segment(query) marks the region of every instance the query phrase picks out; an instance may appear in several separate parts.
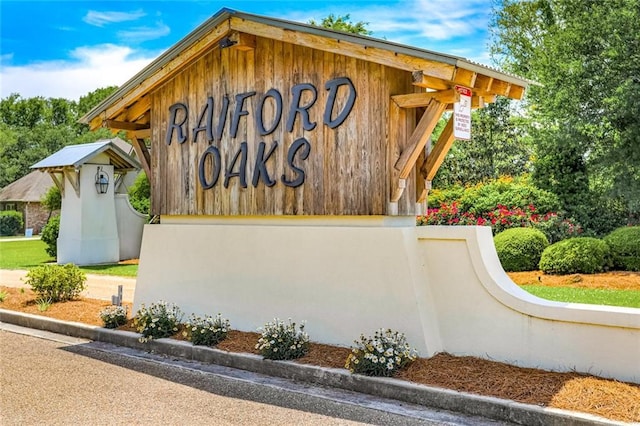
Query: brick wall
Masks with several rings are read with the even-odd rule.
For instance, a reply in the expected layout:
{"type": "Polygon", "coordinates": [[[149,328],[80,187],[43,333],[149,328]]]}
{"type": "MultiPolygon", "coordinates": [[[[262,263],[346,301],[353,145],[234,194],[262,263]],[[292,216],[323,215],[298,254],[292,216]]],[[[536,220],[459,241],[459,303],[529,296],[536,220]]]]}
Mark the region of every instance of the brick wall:
{"type": "Polygon", "coordinates": [[[43,207],[41,203],[37,202],[30,203],[26,203],[24,206],[24,213],[25,229],[29,228],[33,228],[33,234],[41,234],[42,228],[46,225],[49,215],[49,211],[43,207]]]}

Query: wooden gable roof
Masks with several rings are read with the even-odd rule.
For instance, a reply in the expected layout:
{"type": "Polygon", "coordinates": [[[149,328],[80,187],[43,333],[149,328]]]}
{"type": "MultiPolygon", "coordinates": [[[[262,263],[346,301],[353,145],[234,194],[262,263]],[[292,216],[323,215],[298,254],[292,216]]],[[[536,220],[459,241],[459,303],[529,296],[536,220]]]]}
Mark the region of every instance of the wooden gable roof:
{"type": "Polygon", "coordinates": [[[92,128],[106,127],[136,132],[139,138],[149,137],[151,101],[147,95],[211,49],[222,45],[242,49],[253,49],[256,36],[263,37],[348,56],[412,72],[415,86],[427,88],[424,94],[412,94],[394,99],[402,108],[423,104],[435,95],[426,91],[437,91],[440,101],[453,101],[455,95],[452,88],[457,84],[472,88],[475,95],[489,99],[498,95],[520,100],[531,81],[459,57],[417,48],[370,37],[341,32],[310,25],[245,13],[225,8],[221,10],[154,61],[79,120],[92,128]]]}

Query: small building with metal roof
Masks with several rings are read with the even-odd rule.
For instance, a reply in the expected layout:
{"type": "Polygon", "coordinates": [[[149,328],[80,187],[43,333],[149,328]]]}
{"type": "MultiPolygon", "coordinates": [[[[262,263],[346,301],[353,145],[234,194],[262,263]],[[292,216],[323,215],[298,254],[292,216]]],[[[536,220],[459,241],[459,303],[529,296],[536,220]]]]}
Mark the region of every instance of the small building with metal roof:
{"type": "Polygon", "coordinates": [[[115,263],[129,256],[138,257],[143,225],[147,218],[133,209],[130,205],[126,194],[117,194],[117,189],[128,172],[137,172],[140,168],[140,164],[117,145],[127,146],[126,142],[116,138],[84,144],[69,145],[31,166],[35,170],[48,173],[60,190],[62,197],[61,217],[57,245],[57,262],[61,264],[72,263],[80,265],[115,263]]]}

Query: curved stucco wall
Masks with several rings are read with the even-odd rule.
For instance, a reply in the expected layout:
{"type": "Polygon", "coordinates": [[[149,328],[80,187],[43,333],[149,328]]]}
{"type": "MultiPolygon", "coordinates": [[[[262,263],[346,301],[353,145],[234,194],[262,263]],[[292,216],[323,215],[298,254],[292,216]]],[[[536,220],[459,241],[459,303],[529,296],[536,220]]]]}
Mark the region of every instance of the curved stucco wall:
{"type": "Polygon", "coordinates": [[[538,298],[524,291],[512,282],[500,266],[489,227],[445,227],[434,226],[417,228],[419,255],[425,262],[428,280],[432,286],[443,350],[451,353],[486,357],[519,365],[565,371],[576,370],[640,383],[640,309],[553,302],[538,298]]]}
{"type": "Polygon", "coordinates": [[[136,211],[131,205],[127,194],[115,194],[115,205],[117,228],[119,243],[119,260],[137,259],[140,254],[140,250],[144,226],[147,221],[147,216],[136,211]]]}

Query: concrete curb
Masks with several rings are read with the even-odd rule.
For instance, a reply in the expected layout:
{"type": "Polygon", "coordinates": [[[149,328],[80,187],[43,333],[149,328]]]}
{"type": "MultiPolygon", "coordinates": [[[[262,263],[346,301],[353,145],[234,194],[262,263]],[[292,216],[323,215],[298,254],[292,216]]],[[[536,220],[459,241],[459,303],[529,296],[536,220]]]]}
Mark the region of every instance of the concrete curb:
{"type": "Polygon", "coordinates": [[[537,426],[561,425],[566,426],[599,425],[620,425],[624,424],[588,414],[524,404],[512,401],[426,386],[389,378],[377,378],[351,374],[347,370],[326,368],[300,364],[294,362],[265,360],[255,354],[232,353],[201,346],[195,346],[188,342],[171,339],[158,339],[142,344],[138,339],[141,335],[131,332],[113,330],[79,323],[62,321],[45,317],[0,309],[0,322],[82,338],[195,361],[214,364],[297,381],[358,392],[414,404],[519,424],[537,426]]]}

